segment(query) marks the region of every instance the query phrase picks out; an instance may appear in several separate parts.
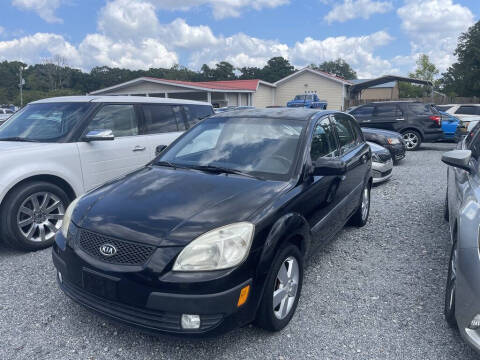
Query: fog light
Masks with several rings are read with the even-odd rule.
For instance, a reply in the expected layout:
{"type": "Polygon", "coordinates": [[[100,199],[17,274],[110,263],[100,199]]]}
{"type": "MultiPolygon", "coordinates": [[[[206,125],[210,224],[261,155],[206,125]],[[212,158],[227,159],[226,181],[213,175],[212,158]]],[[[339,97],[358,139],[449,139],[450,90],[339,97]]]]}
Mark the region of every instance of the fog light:
{"type": "Polygon", "coordinates": [[[473,319],[470,324],[469,327],[470,329],[475,330],[479,328],[480,328],[480,314],[477,314],[473,319]]]}
{"type": "Polygon", "coordinates": [[[185,329],[199,329],[200,327],[200,316],[198,315],[184,314],[182,314],[181,323],[182,328],[185,329]]]}

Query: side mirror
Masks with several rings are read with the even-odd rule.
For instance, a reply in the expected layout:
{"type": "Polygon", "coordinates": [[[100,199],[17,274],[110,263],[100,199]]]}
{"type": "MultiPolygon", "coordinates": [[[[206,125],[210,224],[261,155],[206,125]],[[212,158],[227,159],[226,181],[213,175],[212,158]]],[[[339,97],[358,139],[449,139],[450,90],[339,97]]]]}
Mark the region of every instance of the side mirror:
{"type": "Polygon", "coordinates": [[[316,176],[340,175],[344,175],[347,171],[347,167],[345,162],[341,160],[329,158],[320,158],[313,164],[314,168],[313,175],[316,176]]]}
{"type": "Polygon", "coordinates": [[[442,162],[448,165],[465,170],[470,173],[472,172],[472,168],[470,166],[470,161],[472,153],[471,150],[455,150],[444,153],[442,156],[442,162]]]}
{"type": "Polygon", "coordinates": [[[112,133],[112,130],[105,129],[107,130],[93,130],[89,131],[83,139],[83,140],[87,142],[96,141],[110,141],[115,139],[113,132],[112,133]]]}
{"type": "Polygon", "coordinates": [[[163,151],[164,150],[167,148],[167,145],[160,145],[156,147],[155,152],[155,156],[156,156],[160,155],[163,151]]]}

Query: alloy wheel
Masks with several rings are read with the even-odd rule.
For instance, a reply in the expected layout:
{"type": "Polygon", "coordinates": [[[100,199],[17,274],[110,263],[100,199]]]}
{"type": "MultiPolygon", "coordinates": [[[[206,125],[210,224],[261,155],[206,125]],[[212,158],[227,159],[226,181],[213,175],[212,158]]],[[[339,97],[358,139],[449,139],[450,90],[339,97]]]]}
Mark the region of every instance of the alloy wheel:
{"type": "Polygon", "coordinates": [[[300,273],[298,261],[295,257],[289,256],[282,264],[277,274],[275,284],[273,295],[273,311],[276,318],[280,320],[286,318],[292,309],[297,295],[300,273]]]}
{"type": "Polygon", "coordinates": [[[364,189],[362,199],[361,209],[362,219],[364,221],[367,219],[369,211],[370,203],[370,191],[367,185],[364,189]]]}
{"type": "Polygon", "coordinates": [[[449,301],[448,303],[449,309],[453,309],[454,305],[455,298],[456,282],[456,266],[457,248],[455,244],[454,247],[452,251],[452,255],[450,261],[450,270],[448,276],[448,297],[449,301]]]}
{"type": "Polygon", "coordinates": [[[407,132],[403,134],[403,138],[406,144],[407,149],[411,150],[418,146],[419,140],[418,135],[414,133],[410,132],[407,132]]]}
{"type": "Polygon", "coordinates": [[[56,232],[61,228],[65,211],[65,204],[61,201],[59,197],[52,193],[48,192],[39,192],[31,195],[23,201],[17,213],[17,226],[23,236],[28,240],[34,242],[45,242],[50,240],[54,237],[56,232]]]}

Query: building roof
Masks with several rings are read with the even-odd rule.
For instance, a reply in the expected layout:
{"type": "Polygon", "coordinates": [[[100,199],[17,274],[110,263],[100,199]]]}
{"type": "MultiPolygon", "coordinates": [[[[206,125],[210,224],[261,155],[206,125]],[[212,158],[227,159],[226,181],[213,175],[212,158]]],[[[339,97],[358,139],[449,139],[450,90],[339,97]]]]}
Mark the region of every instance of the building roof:
{"type": "MultiPolygon", "coordinates": [[[[390,82],[389,82],[373,86],[369,87],[372,88],[391,88],[395,87],[396,83],[396,81],[392,81],[390,82]]],[[[375,80],[373,79],[352,79],[348,81],[352,82],[354,84],[359,84],[368,81],[375,80]]]]}
{"type": "Polygon", "coordinates": [[[322,71],[312,69],[308,67],[304,67],[290,75],[283,78],[274,83],[274,85],[277,85],[281,83],[299,75],[306,72],[309,72],[320,76],[334,81],[340,83],[347,85],[352,85],[353,83],[348,80],[342,78],[322,71]]]}
{"type": "Polygon", "coordinates": [[[228,92],[228,91],[241,92],[255,92],[260,84],[272,87],[276,85],[258,79],[248,80],[215,81],[198,82],[164,79],[149,77],[140,77],[130,81],[119,84],[92,92],[89,94],[101,94],[101,93],[130,86],[143,81],[160,84],[176,86],[189,89],[205,91],[228,92]]]}

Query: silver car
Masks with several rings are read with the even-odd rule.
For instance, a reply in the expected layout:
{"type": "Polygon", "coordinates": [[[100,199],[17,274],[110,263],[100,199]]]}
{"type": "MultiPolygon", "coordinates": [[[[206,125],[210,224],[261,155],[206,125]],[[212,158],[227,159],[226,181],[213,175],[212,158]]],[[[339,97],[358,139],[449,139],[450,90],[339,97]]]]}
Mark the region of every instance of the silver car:
{"type": "Polygon", "coordinates": [[[367,141],[372,151],[372,166],[373,184],[378,183],[386,181],[391,178],[392,174],[393,166],[393,161],[390,152],[385,148],[375,143],[369,142],[367,141]]]}
{"type": "Polygon", "coordinates": [[[449,221],[452,244],[446,288],[444,313],[447,321],[451,326],[457,326],[463,338],[480,353],[480,255],[479,251],[480,195],[480,124],[458,145],[457,149],[443,154],[442,161],[449,165],[448,174],[447,194],[445,204],[445,218],[449,221]]]}

